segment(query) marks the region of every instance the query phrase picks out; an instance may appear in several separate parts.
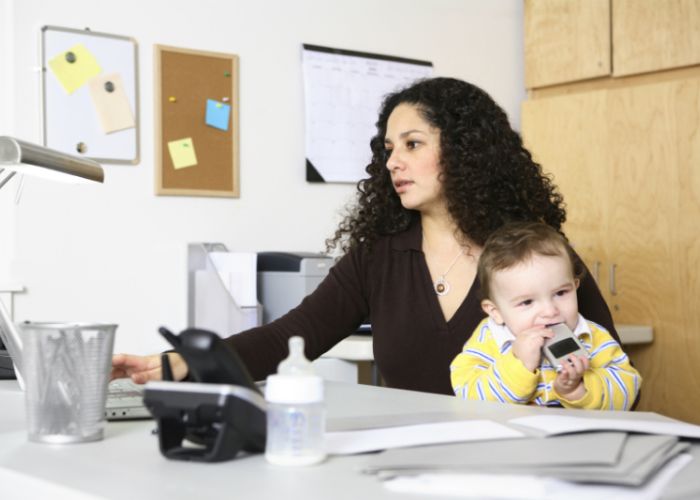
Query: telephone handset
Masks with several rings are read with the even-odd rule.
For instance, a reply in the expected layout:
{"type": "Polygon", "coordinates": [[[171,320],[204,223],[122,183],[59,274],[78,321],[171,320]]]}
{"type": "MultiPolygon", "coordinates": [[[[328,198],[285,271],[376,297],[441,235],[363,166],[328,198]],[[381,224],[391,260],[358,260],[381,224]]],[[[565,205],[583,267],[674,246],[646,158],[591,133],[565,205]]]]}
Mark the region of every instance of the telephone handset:
{"type": "Polygon", "coordinates": [[[264,452],[266,437],[266,404],[261,392],[254,382],[243,362],[233,348],[213,332],[194,328],[185,329],[178,336],[162,326],[159,331],[188,364],[189,378],[195,382],[173,382],[167,354],[162,356],[164,381],[147,382],[144,394],[144,403],[157,420],[160,448],[163,455],[171,459],[216,462],[235,458],[240,451],[255,452],[264,452]],[[186,445],[184,441],[189,441],[199,446],[186,445]]]}
{"type": "Polygon", "coordinates": [[[176,352],[181,355],[188,365],[189,376],[193,381],[207,383],[229,384],[242,386],[261,393],[255,384],[247,369],[235,350],[217,335],[210,331],[193,328],[189,328],[181,332],[179,336],[164,327],[160,327],[158,331],[173,347],[176,352]]]}

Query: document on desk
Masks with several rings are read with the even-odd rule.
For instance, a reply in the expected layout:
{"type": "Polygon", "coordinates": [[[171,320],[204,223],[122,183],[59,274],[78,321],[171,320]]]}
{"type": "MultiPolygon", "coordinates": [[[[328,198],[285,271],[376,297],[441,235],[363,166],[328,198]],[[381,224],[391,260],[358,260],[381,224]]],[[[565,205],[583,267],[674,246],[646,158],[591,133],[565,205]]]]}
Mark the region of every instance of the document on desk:
{"type": "Polygon", "coordinates": [[[687,454],[681,454],[674,458],[643,486],[631,488],[627,486],[576,483],[543,476],[514,474],[508,475],[499,475],[478,473],[458,474],[449,474],[433,473],[414,475],[398,476],[384,482],[385,489],[393,492],[417,494],[432,498],[440,496],[458,496],[462,498],[483,498],[557,500],[589,500],[593,498],[613,498],[617,500],[657,500],[675,475],[691,461],[692,457],[687,454]]]}
{"type": "Polygon", "coordinates": [[[545,438],[531,437],[493,441],[454,443],[409,448],[393,449],[368,456],[367,465],[363,467],[363,472],[372,473],[410,471],[473,471],[475,468],[487,472],[496,469],[502,472],[526,469],[530,470],[548,467],[558,467],[567,466],[578,469],[589,466],[612,466],[618,463],[626,443],[628,435],[622,432],[600,432],[602,433],[568,435],[545,438]],[[562,450],[576,450],[576,453],[562,453],[562,450]]]}
{"type": "Polygon", "coordinates": [[[464,420],[453,422],[443,422],[350,431],[332,432],[326,432],[326,446],[328,454],[342,455],[353,454],[395,448],[431,444],[516,438],[525,437],[523,433],[502,424],[487,420],[464,420]]]}
{"type": "Polygon", "coordinates": [[[541,415],[515,418],[507,421],[511,424],[534,428],[544,432],[548,435],[605,430],[619,430],[627,432],[633,432],[676,436],[696,439],[700,439],[700,426],[678,421],[661,421],[630,419],[589,418],[553,415],[541,415]]]}
{"type": "Polygon", "coordinates": [[[483,443],[465,443],[390,450],[370,457],[362,471],[386,477],[434,472],[449,473],[493,473],[501,475],[529,474],[585,483],[595,482],[631,486],[638,486],[644,483],[667,462],[689,448],[689,443],[679,443],[677,437],[652,435],[631,435],[626,438],[624,433],[594,433],[540,438],[533,438],[483,443]],[[576,450],[575,453],[563,453],[562,450],[576,450]]]}

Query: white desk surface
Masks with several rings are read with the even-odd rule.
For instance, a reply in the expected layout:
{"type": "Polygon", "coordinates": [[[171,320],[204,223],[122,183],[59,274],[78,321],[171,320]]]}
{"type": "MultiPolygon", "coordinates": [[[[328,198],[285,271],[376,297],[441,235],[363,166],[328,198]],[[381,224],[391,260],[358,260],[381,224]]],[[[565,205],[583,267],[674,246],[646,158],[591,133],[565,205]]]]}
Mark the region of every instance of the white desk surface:
{"type": "MultiPolygon", "coordinates": [[[[261,454],[215,464],[208,464],[167,460],[159,452],[157,438],[152,432],[154,421],[111,422],[107,425],[105,439],[99,442],[58,446],[27,442],[23,396],[14,381],[0,381],[0,399],[2,406],[0,417],[0,477],[5,476],[0,488],[0,498],[7,500],[18,498],[38,498],[38,494],[50,491],[52,500],[69,499],[105,498],[122,500],[143,499],[191,500],[224,498],[289,500],[294,499],[375,499],[420,498],[416,496],[403,496],[387,491],[376,477],[362,474],[358,471],[367,461],[367,455],[332,457],[320,465],[303,468],[286,468],[269,465],[261,454]]],[[[328,382],[326,401],[329,428],[335,430],[351,425],[355,427],[367,417],[392,414],[405,423],[415,423],[429,413],[432,420],[464,418],[487,418],[503,422],[510,418],[544,412],[575,411],[462,401],[452,397],[359,385],[328,382]]],[[[665,493],[664,498],[700,498],[700,442],[693,445],[694,460],[678,474],[665,493]]],[[[665,419],[659,415],[647,413],[585,412],[587,417],[665,419]]]]}

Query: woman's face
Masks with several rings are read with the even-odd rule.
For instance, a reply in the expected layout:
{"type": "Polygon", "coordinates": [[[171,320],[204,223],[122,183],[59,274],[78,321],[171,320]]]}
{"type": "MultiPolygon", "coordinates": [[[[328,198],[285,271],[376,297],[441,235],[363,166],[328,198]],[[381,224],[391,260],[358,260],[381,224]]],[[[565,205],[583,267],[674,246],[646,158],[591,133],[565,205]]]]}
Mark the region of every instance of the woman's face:
{"type": "Polygon", "coordinates": [[[385,147],[387,154],[387,164],[394,188],[399,197],[404,208],[427,213],[433,211],[444,211],[446,205],[439,176],[441,171],[440,162],[440,131],[428,123],[421,115],[415,106],[403,103],[397,106],[388,118],[385,140],[385,147]]]}

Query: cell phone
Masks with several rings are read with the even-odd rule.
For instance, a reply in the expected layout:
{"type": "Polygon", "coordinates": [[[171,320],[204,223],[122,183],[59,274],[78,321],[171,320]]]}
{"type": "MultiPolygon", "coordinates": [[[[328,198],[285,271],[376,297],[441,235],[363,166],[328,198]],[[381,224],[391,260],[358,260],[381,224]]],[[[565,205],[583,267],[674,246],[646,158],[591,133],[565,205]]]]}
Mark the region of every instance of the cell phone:
{"type": "Polygon", "coordinates": [[[546,326],[554,332],[554,337],[545,341],[542,350],[544,355],[555,369],[560,372],[564,363],[570,355],[575,355],[581,357],[589,357],[586,349],[564,322],[546,326]]]}

